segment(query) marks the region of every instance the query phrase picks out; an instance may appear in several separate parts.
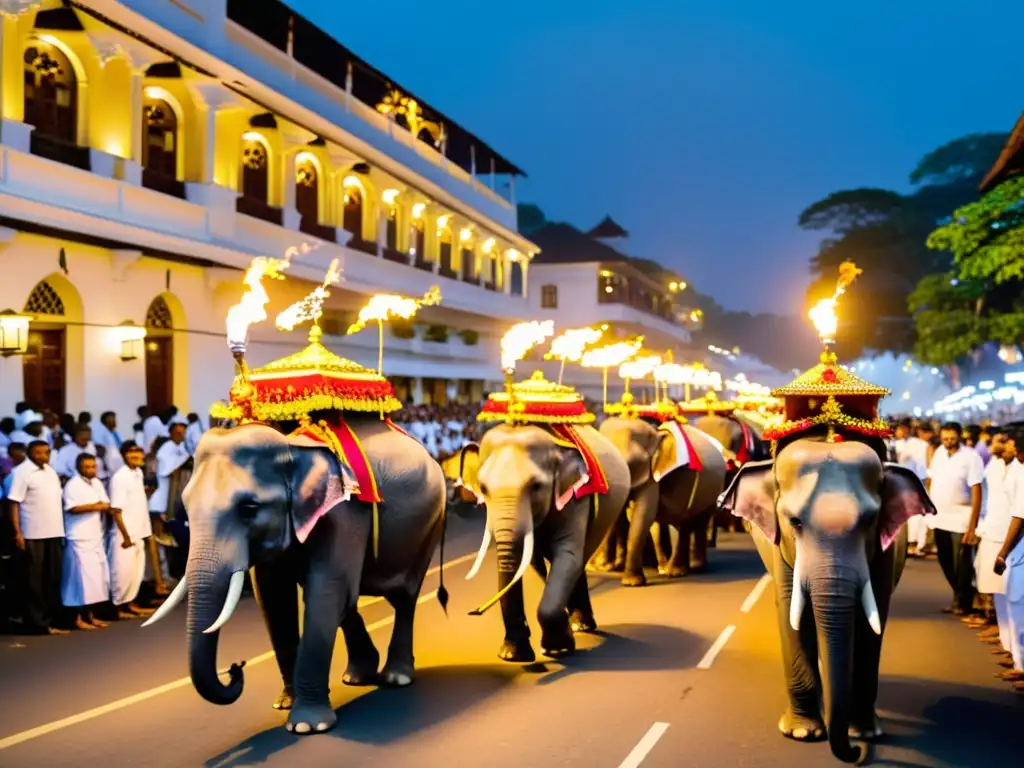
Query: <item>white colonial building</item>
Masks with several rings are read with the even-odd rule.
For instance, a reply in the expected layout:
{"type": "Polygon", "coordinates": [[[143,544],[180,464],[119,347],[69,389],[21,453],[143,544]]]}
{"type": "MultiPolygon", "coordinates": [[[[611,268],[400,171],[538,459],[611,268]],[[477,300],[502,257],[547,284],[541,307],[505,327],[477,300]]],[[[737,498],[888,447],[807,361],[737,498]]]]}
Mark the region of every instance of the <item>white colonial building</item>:
{"type": "Polygon", "coordinates": [[[285,335],[272,329],[275,314],[321,281],[331,260],[340,260],[344,282],[333,291],[323,323],[327,346],[366,365],[376,365],[376,332],[342,335],[367,296],[380,292],[418,295],[439,284],[444,302],[388,334],[385,367],[403,397],[434,401],[477,397],[500,376],[497,339],[510,323],[529,317],[528,266],[538,247],[517,234],[513,179],[523,173],[478,138],[409,93],[278,0],[1,0],[0,307],[29,320],[0,317],[0,416],[22,399],[61,412],[114,410],[128,424],[140,404],[202,412],[227,393],[233,366],[225,345],[225,315],[242,294],[242,272],[256,255],[279,257],[295,246],[309,252],[295,259],[287,280],[270,285],[270,322],[253,328],[248,359],[257,365],[304,345],[303,331],[285,335]]]}

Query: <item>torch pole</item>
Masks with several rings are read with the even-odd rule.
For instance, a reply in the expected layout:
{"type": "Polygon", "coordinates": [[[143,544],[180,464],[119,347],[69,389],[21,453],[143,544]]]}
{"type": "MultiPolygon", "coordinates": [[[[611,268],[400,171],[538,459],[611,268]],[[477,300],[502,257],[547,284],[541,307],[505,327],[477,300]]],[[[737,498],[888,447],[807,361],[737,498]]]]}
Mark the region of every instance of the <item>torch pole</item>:
{"type": "Polygon", "coordinates": [[[608,368],[604,366],[603,371],[603,396],[604,406],[607,406],[608,400],[608,368]]]}
{"type": "Polygon", "coordinates": [[[383,321],[379,319],[377,320],[378,330],[378,338],[379,342],[378,347],[378,374],[383,376],[383,352],[384,348],[383,335],[383,321]]]}
{"type": "Polygon", "coordinates": [[[559,375],[558,380],[558,384],[562,385],[563,381],[563,377],[565,368],[566,359],[563,355],[561,358],[559,375]]]}
{"type": "Polygon", "coordinates": [[[684,394],[685,402],[690,402],[691,398],[691,389],[689,383],[684,383],[684,394]]]}

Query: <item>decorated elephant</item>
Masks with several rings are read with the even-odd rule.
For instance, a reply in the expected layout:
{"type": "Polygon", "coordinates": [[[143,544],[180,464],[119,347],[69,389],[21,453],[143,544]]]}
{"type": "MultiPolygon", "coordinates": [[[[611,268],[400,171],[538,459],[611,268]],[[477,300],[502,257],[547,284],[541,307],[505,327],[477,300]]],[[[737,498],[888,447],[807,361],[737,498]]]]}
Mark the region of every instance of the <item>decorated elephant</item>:
{"type": "Polygon", "coordinates": [[[628,586],[640,586],[646,583],[643,567],[644,547],[653,524],[677,528],[679,535],[669,556],[665,553],[660,535],[655,535],[654,540],[660,572],[674,578],[688,574],[691,569],[691,535],[693,539],[693,569],[703,569],[707,563],[708,524],[717,507],[716,502],[724,486],[725,460],[719,448],[701,431],[669,419],[657,427],[653,419],[611,416],[601,424],[600,431],[626,461],[629,472],[629,511],[625,510],[598,553],[594,565],[600,570],[618,570],[619,551],[624,551],[622,584],[628,586]]]}
{"type": "Polygon", "coordinates": [[[445,485],[440,467],[418,443],[376,415],[353,414],[341,430],[364,457],[363,473],[343,467],[329,442],[308,434],[286,436],[267,425],[257,423],[206,432],[196,450],[194,475],[183,493],[192,536],[186,575],[151,621],[157,621],[188,595],[187,635],[190,675],[197,693],[215,705],[236,702],[244,687],[241,667],[233,665],[226,685],[219,680],[216,661],[219,632],[237,607],[247,567],[254,567],[254,583],[285,686],[274,707],[291,710],[286,726],[297,733],[324,732],[337,722],[329,697],[329,673],[339,622],[345,636],[349,661],[343,682],[353,685],[381,683],[402,687],[413,682],[413,619],[422,582],[443,530],[445,485]],[[395,609],[395,624],[385,666],[378,677],[379,655],[356,608],[359,595],[382,595],[395,609]],[[297,582],[302,585],[305,607],[301,640],[299,636],[297,582]],[[358,500],[370,490],[378,494],[380,504],[358,500]]]}
{"type": "Polygon", "coordinates": [[[496,543],[499,593],[473,613],[479,614],[500,600],[506,636],[497,656],[508,662],[531,662],[535,660],[524,605],[522,578],[531,562],[546,582],[538,610],[543,654],[557,658],[575,652],[574,632],[596,630],[584,566],[624,507],[629,487],[629,471],[623,458],[599,432],[585,423],[557,430],[530,424],[500,424],[486,431],[479,446],[468,446],[463,452],[460,474],[462,483],[473,490],[486,506],[486,528],[477,560],[468,578],[478,573],[492,537],[496,543]]]}
{"type": "Polygon", "coordinates": [[[918,477],[901,467],[885,463],[885,445],[879,437],[829,442],[820,428],[779,441],[776,460],[744,464],[723,497],[723,506],[747,521],[761,558],[773,578],[789,704],[778,725],[784,735],[799,740],[819,738],[827,731],[832,753],[843,762],[857,762],[866,754],[850,744],[850,737],[870,739],[881,734],[875,711],[881,646],[892,595],[904,567],[907,544],[904,523],[913,515],[935,512],[918,477]],[[820,704],[824,690],[826,697],[824,714],[820,704]]]}

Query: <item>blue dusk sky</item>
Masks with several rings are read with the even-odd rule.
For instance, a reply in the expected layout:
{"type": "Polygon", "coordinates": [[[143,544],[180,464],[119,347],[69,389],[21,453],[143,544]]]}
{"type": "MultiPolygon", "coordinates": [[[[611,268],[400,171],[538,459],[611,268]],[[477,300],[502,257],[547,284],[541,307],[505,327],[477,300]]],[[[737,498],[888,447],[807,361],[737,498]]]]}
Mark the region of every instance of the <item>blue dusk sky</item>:
{"type": "Polygon", "coordinates": [[[519,201],[537,203],[550,219],[588,228],[609,213],[630,232],[630,253],[655,259],[686,274],[694,286],[734,310],[798,312],[808,280],[807,263],[820,238],[797,229],[796,218],[805,205],[843,187],[882,186],[905,191],[907,175],[921,155],[948,140],[973,131],[1009,131],[1024,107],[1024,68],[1013,35],[1024,28],[1024,2],[1009,0],[864,0],[852,4],[802,0],[528,0],[508,4],[470,0],[337,3],[320,0],[287,0],[291,6],[378,68],[489,143],[530,175],[519,184],[519,201]]]}

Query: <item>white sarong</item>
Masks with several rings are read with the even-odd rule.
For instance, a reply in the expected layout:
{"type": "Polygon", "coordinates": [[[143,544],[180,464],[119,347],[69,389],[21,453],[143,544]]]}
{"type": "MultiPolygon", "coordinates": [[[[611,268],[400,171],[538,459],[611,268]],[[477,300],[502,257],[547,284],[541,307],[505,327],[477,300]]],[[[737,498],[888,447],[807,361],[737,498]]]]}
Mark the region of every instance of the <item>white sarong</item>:
{"type": "Polygon", "coordinates": [[[66,543],[63,560],[61,586],[61,596],[65,607],[82,607],[104,602],[109,599],[109,569],[103,540],[69,540],[66,543]]]}
{"type": "Polygon", "coordinates": [[[1005,594],[1007,581],[1006,572],[1002,575],[996,575],[994,569],[996,558],[1002,547],[1002,542],[983,537],[979,545],[975,559],[976,588],[979,593],[988,595],[1005,594]]]}
{"type": "Polygon", "coordinates": [[[106,555],[109,563],[110,583],[110,600],[117,606],[130,603],[136,599],[146,572],[146,556],[144,540],[133,540],[131,548],[122,548],[123,536],[115,524],[107,534],[106,555]]]}

